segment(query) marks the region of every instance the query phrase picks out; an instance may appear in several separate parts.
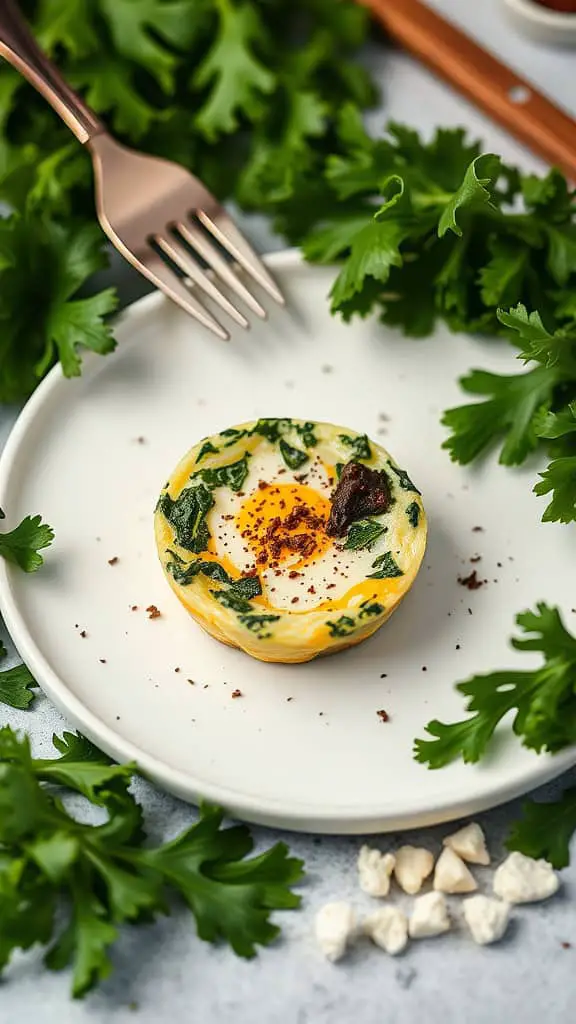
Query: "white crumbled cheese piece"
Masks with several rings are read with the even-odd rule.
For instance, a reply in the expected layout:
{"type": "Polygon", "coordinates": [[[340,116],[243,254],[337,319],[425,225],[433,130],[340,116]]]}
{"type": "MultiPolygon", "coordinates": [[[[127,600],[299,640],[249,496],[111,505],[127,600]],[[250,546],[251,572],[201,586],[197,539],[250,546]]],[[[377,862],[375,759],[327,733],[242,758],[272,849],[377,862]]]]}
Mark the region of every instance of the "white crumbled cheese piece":
{"type": "Polygon", "coordinates": [[[471,892],[477,890],[477,883],[464,861],[451,849],[446,846],[436,864],[433,884],[434,890],[450,894],[455,894],[471,892]]]}
{"type": "Polygon", "coordinates": [[[449,930],[451,925],[444,893],[434,891],[418,897],[414,902],[412,914],[409,920],[408,930],[410,937],[414,939],[437,936],[449,930]]]}
{"type": "Polygon", "coordinates": [[[371,938],[374,943],[391,955],[396,955],[403,951],[408,941],[408,921],[404,913],[397,907],[388,905],[383,907],[365,919],[363,925],[363,932],[371,938]]]}
{"type": "Polygon", "coordinates": [[[400,848],[396,853],[395,858],[396,862],[394,871],[396,879],[399,885],[406,893],[413,895],[419,892],[425,879],[431,874],[434,864],[434,858],[431,852],[423,848],[418,848],[407,845],[400,848]]]}
{"type": "Polygon", "coordinates": [[[450,848],[463,860],[473,864],[490,865],[490,856],[486,847],[485,837],[482,828],[476,823],[471,823],[443,840],[444,846],[450,848]]]}
{"type": "Polygon", "coordinates": [[[516,904],[544,900],[555,894],[559,887],[559,878],[551,865],[544,860],[535,860],[516,851],[509,855],[506,859],[497,869],[494,876],[493,885],[495,894],[507,902],[516,904]]]}
{"type": "Polygon", "coordinates": [[[391,854],[383,854],[378,850],[364,845],[360,850],[358,861],[359,882],[361,890],[372,897],[384,897],[388,895],[390,887],[390,878],[395,866],[395,857],[391,854]]]}
{"type": "Polygon", "coordinates": [[[335,962],[342,958],[351,939],[355,935],[356,925],[356,916],[353,908],[348,902],[336,901],[323,905],[315,916],[315,937],[321,950],[328,960],[335,962]]]}
{"type": "Polygon", "coordinates": [[[498,941],[503,937],[508,925],[510,913],[510,907],[508,903],[481,895],[477,895],[464,901],[463,906],[463,914],[475,942],[481,945],[486,945],[498,941]]]}

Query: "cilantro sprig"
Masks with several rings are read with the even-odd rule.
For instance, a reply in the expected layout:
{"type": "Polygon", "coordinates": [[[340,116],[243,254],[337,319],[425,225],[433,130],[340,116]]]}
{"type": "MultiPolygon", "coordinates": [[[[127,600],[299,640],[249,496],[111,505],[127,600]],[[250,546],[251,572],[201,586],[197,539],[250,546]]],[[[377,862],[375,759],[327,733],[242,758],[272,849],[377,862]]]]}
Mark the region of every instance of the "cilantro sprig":
{"type": "Polygon", "coordinates": [[[529,801],[524,804],[522,816],[513,826],[506,844],[510,850],[518,850],[526,855],[537,859],[544,858],[559,870],[570,864],[570,841],[576,830],[576,787],[568,787],[557,802],[543,802],[529,801]]]}
{"type": "Polygon", "coordinates": [[[145,843],[143,813],[129,789],[135,765],[115,765],[82,737],[69,733],[53,739],[60,756],[46,759],[33,758],[28,739],[6,727],[0,730],[0,890],[3,896],[0,917],[0,970],[5,967],[16,949],[27,949],[38,942],[47,948],[44,964],[51,970],[72,969],[72,996],[80,999],[112,972],[109,952],[125,924],[145,923],[168,912],[167,896],[175,893],[191,910],[200,939],[211,942],[223,940],[241,957],[254,957],[257,946],[270,944],[279,932],[270,919],[271,910],[297,908],[300,899],[291,889],[302,877],[302,863],[289,856],[286,846],[279,842],[263,853],[252,855],[253,841],[246,826],[223,826],[223,810],[203,805],[197,822],[174,839],[158,846],[145,843]],[[80,795],[104,810],[107,820],[94,826],[73,816],[52,785],[80,795]]]}
{"type": "Polygon", "coordinates": [[[473,713],[464,720],[448,724],[435,720],[428,723],[425,730],[433,739],[416,739],[414,750],[416,760],[435,770],[459,758],[468,763],[477,762],[486,754],[495,732],[505,716],[513,712],[512,728],[525,747],[538,751],[555,752],[576,742],[576,638],[566,629],[558,609],[539,602],[535,611],[528,610],[519,614],[515,621],[525,635],[512,638],[512,646],[519,651],[537,651],[543,655],[543,664],[537,669],[524,671],[506,670],[475,676],[457,685],[456,689],[466,697],[466,711],[473,713]]]}
{"type": "MultiPolygon", "coordinates": [[[[23,710],[29,708],[34,699],[34,690],[38,685],[29,670],[23,663],[0,672],[0,702],[12,707],[23,710]]],[[[8,655],[6,649],[0,640],[0,662],[8,655]]]]}
{"type": "Polygon", "coordinates": [[[324,169],[324,185],[332,200],[332,208],[316,206],[302,246],[309,261],[343,263],[331,293],[332,311],[346,319],[376,313],[383,322],[415,337],[429,335],[440,320],[456,332],[501,335],[514,345],[525,370],[499,375],[475,368],[459,383],[476,400],[447,411],[442,420],[451,433],[444,444],[454,460],[467,465],[498,444],[503,465],[519,465],[535,450],[547,451],[550,461],[534,488],[536,494],[552,496],[543,516],[544,521],[576,521],[576,437],[571,410],[576,402],[576,303],[576,201],[563,176],[554,169],[542,178],[521,174],[467,139],[463,131],[439,129],[431,141],[424,143],[415,131],[391,122],[383,139],[368,137],[356,110],[350,104],[340,112],[340,126],[348,153],[328,156],[324,169]]]}
{"type": "Polygon", "coordinates": [[[40,515],[26,517],[11,531],[4,532],[0,531],[0,555],[10,562],[17,565],[26,572],[35,572],[42,566],[44,560],[39,551],[51,545],[54,538],[54,532],[51,526],[43,523],[40,515]]]}

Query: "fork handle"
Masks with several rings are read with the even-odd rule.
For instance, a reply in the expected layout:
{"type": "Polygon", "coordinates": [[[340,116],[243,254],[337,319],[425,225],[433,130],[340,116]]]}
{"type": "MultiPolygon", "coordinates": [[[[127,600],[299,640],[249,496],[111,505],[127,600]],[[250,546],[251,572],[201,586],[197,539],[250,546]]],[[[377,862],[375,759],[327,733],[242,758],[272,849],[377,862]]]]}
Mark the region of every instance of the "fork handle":
{"type": "Polygon", "coordinates": [[[105,131],[104,126],[94,113],[66,83],[52,62],[42,51],[35,40],[14,0],[0,0],[0,55],[27,79],[32,86],[48,101],[58,115],[71,130],[81,144],[85,144],[96,135],[105,131]]]}

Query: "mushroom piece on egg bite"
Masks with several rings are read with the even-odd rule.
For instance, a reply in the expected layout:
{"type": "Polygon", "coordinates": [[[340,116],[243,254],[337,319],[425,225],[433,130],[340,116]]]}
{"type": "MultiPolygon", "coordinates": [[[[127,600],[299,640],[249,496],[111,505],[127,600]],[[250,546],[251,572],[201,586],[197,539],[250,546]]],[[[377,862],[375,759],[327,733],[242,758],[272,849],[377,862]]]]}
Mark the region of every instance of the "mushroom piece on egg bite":
{"type": "Polygon", "coordinates": [[[215,638],[268,662],[301,662],[357,644],[373,634],[389,617],[413,584],[425,552],[426,518],[420,493],[404,470],[398,467],[386,450],[365,436],[335,425],[290,419],[262,419],[227,429],[194,445],[179,463],[160,496],[155,513],[155,533],[159,557],[171,588],[194,619],[215,638]]]}

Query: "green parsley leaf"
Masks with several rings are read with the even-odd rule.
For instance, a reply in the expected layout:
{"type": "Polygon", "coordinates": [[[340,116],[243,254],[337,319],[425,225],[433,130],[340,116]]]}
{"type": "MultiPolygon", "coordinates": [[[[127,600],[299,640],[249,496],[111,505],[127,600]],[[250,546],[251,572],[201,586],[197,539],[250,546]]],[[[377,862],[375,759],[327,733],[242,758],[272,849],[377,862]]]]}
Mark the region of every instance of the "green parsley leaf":
{"type": "Polygon", "coordinates": [[[534,486],[534,491],[539,497],[552,493],[553,496],[542,517],[544,522],[559,522],[568,523],[576,521],[576,455],[562,457],[552,460],[547,469],[540,474],[541,480],[534,486]]]}
{"type": "Polygon", "coordinates": [[[576,432],[576,399],[563,409],[558,412],[547,412],[538,420],[538,433],[540,437],[550,439],[557,439],[576,432]]]}
{"type": "Polygon", "coordinates": [[[307,448],[314,447],[319,443],[315,434],[315,423],[307,421],[302,424],[295,424],[295,429],[302,440],[302,442],[307,448]]]}
{"type": "Polygon", "coordinates": [[[13,401],[29,394],[59,355],[66,375],[77,375],[80,365],[78,348],[89,348],[102,355],[113,350],[114,343],[104,317],[116,306],[115,292],[110,289],[89,298],[76,298],[78,290],[88,277],[106,263],[101,236],[91,223],[80,226],[70,222],[65,228],[41,214],[32,211],[24,216],[14,214],[0,222],[0,249],[5,259],[4,267],[0,266],[0,310],[2,374],[0,382],[0,400],[13,401]],[[28,301],[31,293],[35,294],[35,303],[28,301]]]}
{"type": "Polygon", "coordinates": [[[447,203],[440,217],[438,225],[438,234],[441,239],[449,229],[461,238],[463,233],[462,229],[458,223],[456,215],[459,211],[472,211],[483,205],[493,206],[491,193],[485,186],[490,184],[498,175],[500,158],[492,154],[485,154],[474,159],[467,169],[462,183],[447,203]]]}
{"type": "Polygon", "coordinates": [[[382,579],[400,577],[405,574],[399,567],[390,551],[378,556],[371,566],[377,571],[369,574],[367,578],[382,579]]]}
{"type": "Polygon", "coordinates": [[[161,495],[158,504],[158,508],[173,528],[178,545],[195,553],[200,553],[206,549],[210,539],[210,535],[206,520],[207,513],[214,506],[214,498],[210,490],[203,484],[200,484],[183,489],[177,499],[172,499],[167,492],[161,495]]]}
{"type": "Polygon", "coordinates": [[[565,628],[558,610],[540,602],[535,612],[527,611],[517,615],[516,623],[528,637],[512,638],[512,645],[516,650],[537,651],[543,655],[543,664],[539,669],[523,672],[507,670],[477,676],[457,685],[456,689],[467,698],[466,710],[473,713],[470,718],[459,722],[447,724],[434,720],[427,724],[426,730],[434,739],[416,739],[414,749],[416,759],[432,768],[439,768],[460,757],[466,762],[476,762],[486,753],[497,726],[509,712],[516,711],[511,727],[525,747],[538,751],[545,750],[555,752],[576,741],[576,703],[574,699],[574,674],[576,670],[576,639],[565,628]]]}
{"type": "Polygon", "coordinates": [[[529,314],[525,306],[520,303],[510,311],[498,310],[498,318],[501,324],[517,332],[523,347],[519,357],[526,362],[535,361],[548,368],[556,368],[566,374],[573,375],[576,379],[576,330],[572,328],[560,328],[553,333],[547,331],[538,312],[534,311],[529,314]]]}
{"type": "Polygon", "coordinates": [[[241,490],[248,473],[248,462],[249,454],[247,451],[242,458],[233,463],[226,465],[208,469],[203,469],[193,474],[193,479],[200,478],[206,486],[212,489],[217,487],[226,486],[236,492],[241,490]]]}
{"type": "Polygon", "coordinates": [[[339,439],[342,443],[351,449],[351,461],[369,461],[372,457],[372,451],[367,434],[354,436],[344,434],[340,434],[339,439]]]}
{"type": "Polygon", "coordinates": [[[61,738],[55,735],[52,742],[61,755],[57,758],[32,760],[31,766],[39,780],[65,786],[78,792],[94,803],[106,802],[103,794],[119,787],[124,791],[137,767],[132,763],[117,765],[82,736],[65,731],[61,738]]]}
{"type": "Polygon", "coordinates": [[[544,858],[558,870],[570,865],[570,840],[576,829],[576,787],[567,788],[558,801],[544,803],[529,801],[524,804],[520,820],[514,823],[506,843],[508,849],[517,850],[535,859],[544,858]]]}
{"type": "Polygon", "coordinates": [[[326,623],[331,637],[345,637],[355,632],[358,627],[355,620],[351,616],[343,615],[334,621],[326,623]]]}
{"type": "Polygon", "coordinates": [[[240,598],[244,598],[251,601],[254,597],[260,596],[262,592],[261,582],[258,576],[254,575],[239,578],[231,582],[231,588],[235,595],[240,598]]]}
{"type": "Polygon", "coordinates": [[[218,454],[218,449],[209,440],[203,443],[196,459],[196,463],[198,463],[208,454],[218,454]]]}
{"type": "Polygon", "coordinates": [[[249,630],[257,635],[258,639],[269,639],[273,634],[267,629],[268,625],[279,620],[281,616],[272,614],[242,614],[238,616],[239,622],[249,630]]]}
{"type": "Polygon", "coordinates": [[[53,971],[72,966],[72,995],[81,998],[111,973],[110,951],[124,923],[148,922],[167,912],[167,895],[178,894],[193,912],[200,937],[207,941],[226,940],[240,956],[254,956],[257,946],[269,943],[279,932],[269,919],[271,910],[297,907],[300,901],[291,888],[302,877],[302,866],[281,843],[252,857],[252,839],[246,826],[223,827],[223,813],[219,808],[201,807],[197,823],[166,844],[143,846],[142,811],[128,790],[133,767],[114,765],[83,738],[69,733],[53,740],[62,754],[60,758],[33,759],[29,741],[6,727],[0,730],[0,893],[3,907],[0,917],[0,968],[7,964],[13,951],[40,943],[48,947],[44,964],[53,971]],[[54,782],[104,808],[108,820],[94,826],[76,818],[54,787],[54,782]]]}
{"type": "Polygon", "coordinates": [[[346,541],[343,545],[344,549],[351,550],[369,549],[383,534],[387,532],[387,527],[373,519],[366,519],[353,522],[348,531],[346,541]]]}
{"type": "Polygon", "coordinates": [[[309,456],[300,449],[288,444],[282,437],[279,442],[279,449],[285,463],[290,469],[294,470],[299,468],[309,460],[309,456]]]}
{"type": "Polygon", "coordinates": [[[240,115],[244,114],[256,121],[265,111],[264,97],[273,91],[275,83],[274,76],[256,56],[258,48],[265,48],[267,42],[263,26],[256,7],[246,1],[237,6],[230,0],[220,0],[217,6],[219,17],[219,27],[213,47],[193,75],[192,83],[195,88],[210,88],[209,97],[196,118],[196,126],[211,141],[222,133],[229,133],[238,127],[240,115]]]}
{"type": "Polygon", "coordinates": [[[232,587],[228,589],[219,591],[215,590],[210,591],[211,595],[224,607],[236,612],[244,614],[252,612],[253,610],[250,600],[237,593],[232,587]]]}
{"type": "Polygon", "coordinates": [[[453,432],[442,446],[449,451],[452,459],[462,464],[468,464],[503,437],[505,438],[499,460],[503,465],[515,465],[524,461],[528,454],[537,447],[538,439],[536,431],[537,415],[543,407],[549,406],[558,377],[555,370],[540,367],[522,374],[502,376],[475,369],[460,381],[464,390],[471,394],[490,396],[486,401],[462,406],[448,410],[441,420],[453,432]]]}
{"type": "Polygon", "coordinates": [[[421,493],[417,487],[414,484],[406,471],[400,468],[390,461],[388,463],[389,467],[398,479],[400,487],[404,490],[413,492],[417,494],[421,493]]]}
{"type": "MultiPolygon", "coordinates": [[[[12,707],[24,710],[28,708],[33,701],[35,695],[33,691],[38,685],[29,670],[23,663],[10,669],[0,672],[0,702],[12,707]]],[[[6,657],[7,651],[0,640],[0,661],[6,657]]]]}
{"type": "Polygon", "coordinates": [[[418,503],[414,501],[406,508],[406,514],[411,526],[415,528],[417,527],[419,522],[421,509],[418,503]]]}
{"type": "Polygon", "coordinates": [[[406,229],[395,219],[391,218],[390,213],[402,197],[404,189],[403,180],[398,176],[394,176],[382,185],[382,192],[390,191],[390,197],[373,216],[370,222],[355,235],[350,244],[350,255],[343,269],[337,278],[331,290],[332,312],[336,311],[346,302],[362,290],[367,280],[372,278],[381,283],[385,283],[388,279],[392,266],[401,266],[402,260],[399,247],[406,234],[406,229]]]}
{"type": "Polygon", "coordinates": [[[42,522],[40,514],[32,517],[27,516],[10,532],[0,532],[0,555],[10,562],[17,565],[26,572],[33,572],[38,570],[45,561],[39,551],[49,546],[54,538],[53,528],[42,522]]]}

